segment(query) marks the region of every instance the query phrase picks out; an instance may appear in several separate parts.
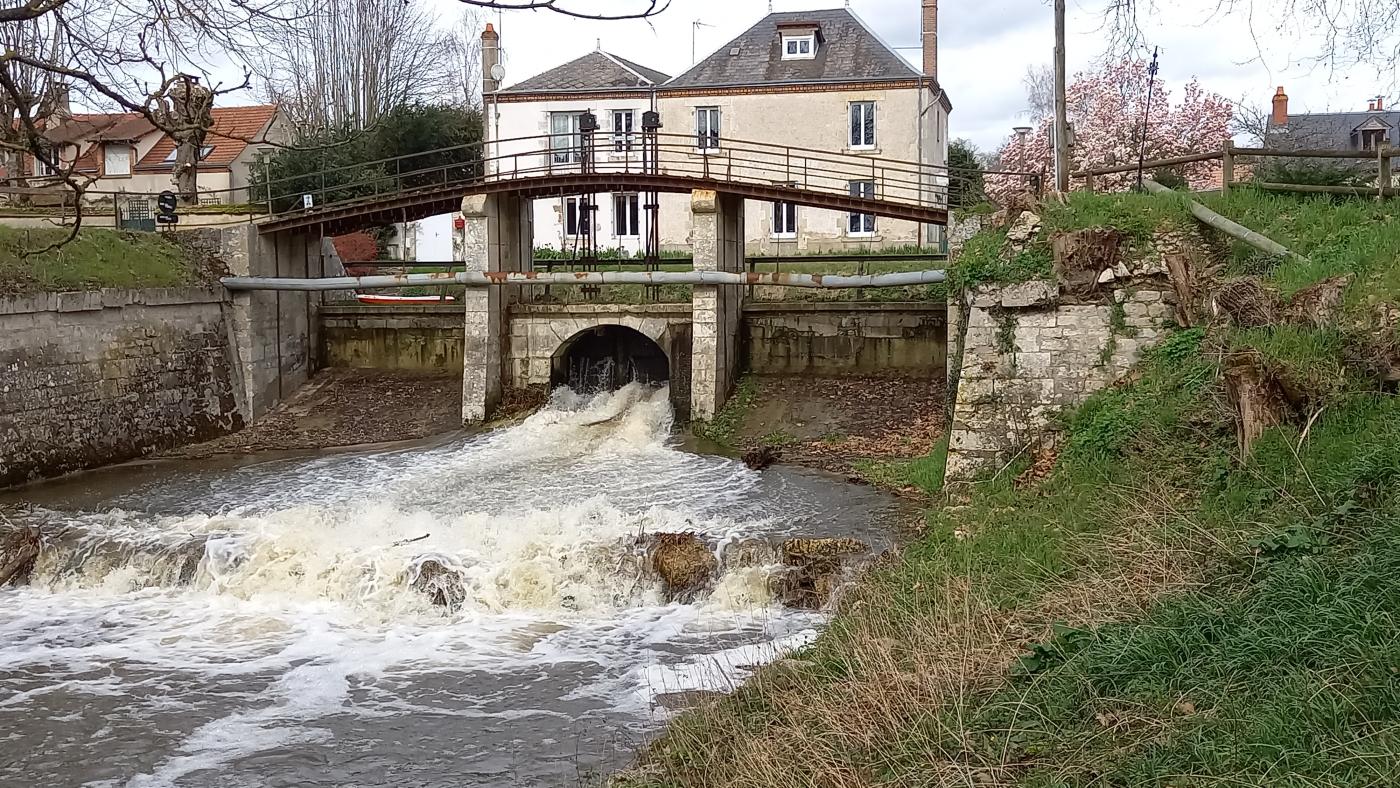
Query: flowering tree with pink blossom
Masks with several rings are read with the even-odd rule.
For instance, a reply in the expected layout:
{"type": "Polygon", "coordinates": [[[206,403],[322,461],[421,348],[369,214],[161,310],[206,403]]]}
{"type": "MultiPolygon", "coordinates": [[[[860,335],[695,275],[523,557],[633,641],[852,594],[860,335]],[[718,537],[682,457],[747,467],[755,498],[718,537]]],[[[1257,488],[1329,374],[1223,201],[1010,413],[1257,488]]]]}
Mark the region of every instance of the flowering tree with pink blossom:
{"type": "MultiPolygon", "coordinates": [[[[1145,159],[1151,160],[1219,150],[1227,138],[1234,113],[1233,103],[1219,94],[1207,91],[1194,79],[1183,87],[1181,99],[1173,104],[1171,92],[1159,78],[1154,86],[1150,110],[1146,105],[1149,83],[1147,62],[1137,59],[1123,59],[1092,71],[1077,73],[1067,89],[1067,113],[1074,132],[1071,160],[1072,171],[1136,163],[1142,143],[1144,114],[1147,109],[1145,159]]],[[[1035,131],[1009,138],[998,151],[998,170],[1053,172],[1052,119],[1044,119],[1035,131]]],[[[1178,170],[1194,188],[1207,188],[1220,177],[1220,162],[1212,161],[1182,165],[1178,170]]],[[[1137,181],[1135,172],[1098,178],[1095,186],[1110,190],[1127,188],[1137,181]]],[[[1020,187],[1018,178],[989,179],[988,188],[996,197],[1020,187]]],[[[1076,179],[1076,187],[1083,185],[1083,179],[1076,179]]]]}

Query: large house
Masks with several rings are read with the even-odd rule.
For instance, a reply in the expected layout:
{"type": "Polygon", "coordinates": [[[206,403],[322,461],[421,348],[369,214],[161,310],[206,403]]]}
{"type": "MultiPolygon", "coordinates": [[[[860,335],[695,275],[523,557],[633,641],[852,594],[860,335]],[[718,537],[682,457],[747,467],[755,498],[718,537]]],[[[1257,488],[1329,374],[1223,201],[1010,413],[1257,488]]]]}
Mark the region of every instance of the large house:
{"type": "Polygon", "coordinates": [[[1374,151],[1384,144],[1400,148],[1400,111],[1386,109],[1383,96],[1370,100],[1366,111],[1290,114],[1289,99],[1283,87],[1279,87],[1272,101],[1273,105],[1266,138],[1267,145],[1299,149],[1374,151]]]}
{"type": "MultiPolygon", "coordinates": [[[[575,162],[580,119],[588,112],[598,119],[599,155],[612,164],[641,165],[641,146],[635,143],[645,111],[658,111],[667,143],[694,147],[695,155],[723,154],[727,143],[752,142],[943,166],[947,159],[949,101],[937,82],[937,0],[923,0],[924,70],[913,68],[850,9],[773,13],[675,78],[601,49],[501,90],[487,80],[488,134],[502,167],[515,166],[528,154],[533,166],[568,167],[575,162]]],[[[832,210],[750,201],[745,206],[747,251],[752,254],[843,251],[941,241],[941,228],[832,210]]],[[[598,247],[641,251],[648,231],[644,194],[595,194],[593,211],[586,210],[579,195],[535,201],[535,245],[564,249],[576,248],[592,220],[598,247]]],[[[661,250],[688,249],[690,221],[687,195],[661,194],[657,216],[661,250]]],[[[482,47],[488,54],[500,45],[495,30],[487,30],[482,47]]],[[[856,177],[849,182],[853,195],[874,185],[856,177]]],[[[938,186],[930,184],[930,200],[938,200],[938,186]]]]}
{"type": "MultiPolygon", "coordinates": [[[[152,194],[173,188],[172,177],[175,158],[175,141],[140,115],[132,113],[109,114],[71,114],[59,118],[46,129],[46,136],[58,149],[65,166],[72,164],[75,174],[96,179],[88,188],[88,200],[111,200],[113,193],[152,194]]],[[[257,161],[277,145],[290,139],[290,126],[275,105],[215,107],[212,111],[213,122],[201,150],[197,182],[202,202],[231,204],[249,201],[248,186],[257,161]]],[[[27,173],[41,178],[49,174],[41,162],[30,159],[27,173]]]]}

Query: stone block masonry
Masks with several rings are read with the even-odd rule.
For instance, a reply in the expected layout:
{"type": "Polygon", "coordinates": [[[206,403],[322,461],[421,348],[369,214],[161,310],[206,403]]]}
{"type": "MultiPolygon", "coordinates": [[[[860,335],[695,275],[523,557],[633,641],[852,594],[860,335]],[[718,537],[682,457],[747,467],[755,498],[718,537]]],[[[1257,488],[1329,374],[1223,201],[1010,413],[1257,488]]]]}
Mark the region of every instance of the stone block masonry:
{"type": "Polygon", "coordinates": [[[242,427],[228,329],[231,307],[221,289],[177,288],[54,293],[0,299],[0,487],[130,459],[184,443],[213,437],[242,427]]]}
{"type": "Polygon", "coordinates": [[[1142,352],[1158,342],[1174,322],[1173,294],[1165,277],[1153,276],[1126,281],[1092,301],[1063,297],[1055,282],[1033,282],[981,290],[974,294],[967,312],[964,348],[948,456],[947,478],[950,482],[967,481],[999,465],[1035,441],[1054,413],[1082,402],[1088,395],[1113,383],[1140,359],[1142,352]]]}

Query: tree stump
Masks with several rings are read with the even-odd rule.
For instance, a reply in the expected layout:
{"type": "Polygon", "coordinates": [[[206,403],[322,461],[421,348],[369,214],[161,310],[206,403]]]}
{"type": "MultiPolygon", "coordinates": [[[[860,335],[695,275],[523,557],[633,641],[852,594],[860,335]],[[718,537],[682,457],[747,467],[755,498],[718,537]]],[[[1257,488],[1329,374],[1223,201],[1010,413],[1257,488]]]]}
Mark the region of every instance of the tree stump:
{"type": "Polygon", "coordinates": [[[1268,428],[1286,423],[1291,413],[1289,402],[1275,376],[1266,366],[1257,352],[1245,350],[1230,354],[1224,361],[1224,377],[1227,395],[1236,415],[1237,442],[1242,462],[1247,462],[1254,444],[1268,428]]]}
{"type": "Polygon", "coordinates": [[[1064,292],[1079,296],[1087,296],[1098,288],[1100,275],[1107,270],[1114,270],[1122,260],[1123,235],[1117,229],[1098,227],[1057,234],[1051,239],[1055,271],[1064,292]]]}

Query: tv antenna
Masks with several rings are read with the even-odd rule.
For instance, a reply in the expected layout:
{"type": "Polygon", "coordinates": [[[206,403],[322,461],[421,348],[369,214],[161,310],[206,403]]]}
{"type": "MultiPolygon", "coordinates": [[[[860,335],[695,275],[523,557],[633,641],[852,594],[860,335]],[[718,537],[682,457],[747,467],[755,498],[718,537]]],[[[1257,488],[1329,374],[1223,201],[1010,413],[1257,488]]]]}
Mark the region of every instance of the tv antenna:
{"type": "Polygon", "coordinates": [[[697,48],[696,44],[699,30],[702,27],[712,28],[716,26],[705,23],[698,19],[692,21],[692,66],[698,62],[697,57],[697,48]]]}

